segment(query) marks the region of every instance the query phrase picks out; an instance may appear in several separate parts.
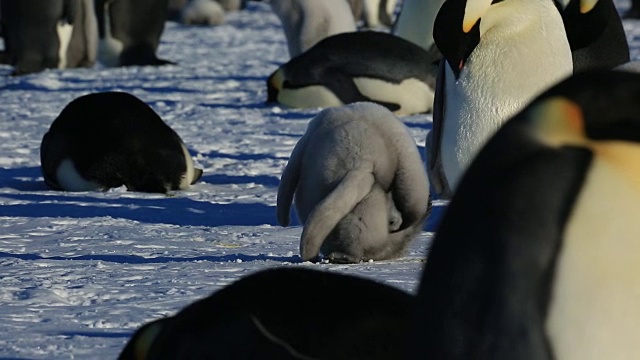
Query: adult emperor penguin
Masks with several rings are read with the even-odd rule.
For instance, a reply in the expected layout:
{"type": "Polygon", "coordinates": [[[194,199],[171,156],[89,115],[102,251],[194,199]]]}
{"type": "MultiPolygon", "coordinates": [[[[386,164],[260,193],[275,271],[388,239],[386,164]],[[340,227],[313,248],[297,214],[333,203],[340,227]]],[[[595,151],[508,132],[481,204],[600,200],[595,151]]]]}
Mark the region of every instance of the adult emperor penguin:
{"type": "Polygon", "coordinates": [[[433,62],[440,60],[441,56],[435,44],[433,37],[433,30],[436,17],[439,10],[445,0],[404,0],[402,4],[401,10],[393,26],[392,33],[397,36],[401,37],[414,43],[420,46],[433,54],[433,62]]]}
{"type": "Polygon", "coordinates": [[[538,359],[638,359],[640,338],[640,197],[640,75],[615,71],[580,73],[552,88],[503,126],[481,151],[464,176],[448,208],[429,253],[418,294],[411,352],[414,358],[523,360],[538,359]]]}
{"type": "Polygon", "coordinates": [[[304,225],[300,243],[301,257],[305,260],[315,259],[321,253],[334,262],[359,262],[365,260],[381,260],[399,256],[411,240],[421,229],[429,208],[429,185],[415,142],[404,124],[383,107],[372,103],[357,103],[340,107],[325,109],[309,122],[306,132],[296,145],[281,178],[277,199],[277,220],[283,227],[289,224],[290,207],[295,193],[295,206],[298,217],[304,225]],[[402,222],[398,225],[392,210],[395,206],[402,222]]]}
{"type": "Polygon", "coordinates": [[[103,190],[124,185],[131,191],[154,192],[164,193],[171,190],[185,189],[198,180],[202,174],[202,170],[195,168],[193,161],[181,139],[151,108],[139,99],[130,94],[118,92],[105,92],[82,96],[70,102],[53,122],[48,132],[44,135],[41,146],[41,168],[46,183],[55,190],[80,191],[103,190]]]}
{"type": "Polygon", "coordinates": [[[574,68],[574,72],[599,68],[610,69],[630,61],[629,48],[622,22],[615,6],[612,0],[555,0],[561,12],[565,26],[568,40],[572,50],[574,68]]]}
{"type": "Polygon", "coordinates": [[[640,18],[640,0],[631,0],[631,6],[629,10],[625,15],[626,18],[640,18]]]}
{"type": "Polygon", "coordinates": [[[168,60],[158,59],[155,53],[158,47],[168,11],[169,0],[129,0],[125,1],[107,0],[95,0],[95,7],[98,24],[99,36],[98,60],[106,66],[157,65],[172,64],[168,60]]]}
{"type": "Polygon", "coordinates": [[[371,101],[382,105],[399,115],[404,115],[428,112],[433,108],[433,88],[435,87],[434,64],[429,62],[432,58],[427,51],[408,41],[387,33],[372,31],[360,31],[335,35],[323,40],[304,53],[292,59],[271,74],[267,81],[268,102],[276,101],[288,107],[301,108],[338,106],[354,102],[371,101]]]}
{"type": "Polygon", "coordinates": [[[224,18],[225,12],[221,5],[216,0],[191,0],[181,9],[180,16],[180,20],[183,24],[192,25],[203,25],[212,26],[224,24],[224,18]]]}
{"type": "Polygon", "coordinates": [[[449,197],[467,166],[488,138],[510,117],[546,88],[572,73],[571,51],[565,33],[562,19],[552,0],[447,0],[442,6],[437,16],[434,29],[434,39],[445,59],[442,63],[435,94],[433,121],[433,129],[427,138],[428,160],[428,171],[436,192],[443,198],[449,197]]]}
{"type": "Polygon", "coordinates": [[[275,268],[252,274],[186,307],[175,315],[146,324],[134,334],[120,355],[119,360],[190,359],[391,359],[398,355],[397,351],[406,341],[402,331],[407,327],[409,311],[415,297],[396,288],[354,276],[300,268],[275,268]]]}
{"type": "Polygon", "coordinates": [[[48,68],[56,68],[89,67],[95,63],[97,47],[97,30],[93,7],[93,0],[53,0],[44,2],[36,0],[13,1],[9,0],[2,0],[0,4],[5,44],[5,61],[14,66],[14,75],[21,75],[41,71],[48,68]]]}
{"type": "Polygon", "coordinates": [[[304,52],[323,39],[329,36],[341,33],[356,31],[356,25],[347,1],[343,0],[271,0],[271,8],[281,21],[287,41],[290,57],[294,57],[304,52]]]}
{"type": "Polygon", "coordinates": [[[371,28],[375,28],[383,25],[387,27],[391,27],[393,23],[393,18],[397,2],[396,0],[363,0],[364,10],[364,19],[367,27],[371,28]]]}

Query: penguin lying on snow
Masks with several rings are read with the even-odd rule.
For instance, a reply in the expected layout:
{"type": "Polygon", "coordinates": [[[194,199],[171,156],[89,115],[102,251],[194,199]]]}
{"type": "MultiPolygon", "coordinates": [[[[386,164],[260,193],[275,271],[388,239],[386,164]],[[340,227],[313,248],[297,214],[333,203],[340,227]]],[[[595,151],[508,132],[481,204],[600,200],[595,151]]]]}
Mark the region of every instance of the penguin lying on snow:
{"type": "Polygon", "coordinates": [[[132,95],[118,92],[106,92],[82,96],[69,103],[54,121],[42,140],[41,149],[41,169],[46,182],[52,189],[74,191],[104,190],[125,185],[130,191],[155,192],[163,193],[171,190],[184,189],[198,180],[202,174],[202,170],[195,168],[192,159],[180,138],[148,105],[132,95]]]}
{"type": "Polygon", "coordinates": [[[402,332],[408,322],[407,316],[414,297],[400,290],[358,277],[298,268],[272,269],[248,276],[187,307],[174,316],[151,322],[136,332],[120,355],[120,359],[264,359],[393,359],[397,346],[388,346],[405,342],[402,332]]]}
{"type": "Polygon", "coordinates": [[[190,0],[181,10],[179,19],[183,24],[192,25],[203,25],[212,26],[224,24],[224,17],[225,13],[223,8],[217,1],[211,0],[190,0]]]}
{"type": "Polygon", "coordinates": [[[65,69],[63,68],[88,67],[94,65],[97,54],[97,27],[94,13],[93,0],[50,0],[45,2],[38,0],[0,0],[1,15],[0,22],[3,26],[5,47],[2,57],[3,61],[14,66],[13,75],[21,75],[40,71],[50,68],[65,69]]]}
{"type": "Polygon", "coordinates": [[[561,17],[553,2],[548,0],[506,0],[502,1],[480,0],[446,0],[438,13],[434,27],[434,39],[445,59],[442,63],[435,94],[433,121],[433,131],[429,133],[427,143],[429,176],[435,190],[443,198],[449,197],[475,154],[502,124],[544,90],[572,73],[572,57],[561,17]]]}
{"type": "Polygon", "coordinates": [[[637,359],[640,340],[640,237],[640,75],[612,71],[579,74],[549,90],[503,127],[479,154],[467,171],[450,204],[431,248],[419,291],[419,310],[416,316],[415,346],[412,351],[425,357],[444,359],[637,359]]]}
{"type": "Polygon", "coordinates": [[[356,25],[348,4],[346,0],[270,0],[271,8],[281,21],[287,41],[290,57],[294,57],[304,52],[326,37],[340,33],[356,31],[356,25]]]}
{"type": "Polygon", "coordinates": [[[640,261],[640,219],[640,75],[617,72],[580,73],[549,90],[507,124],[488,142],[464,175],[432,245],[416,298],[390,287],[354,277],[296,268],[268,270],[246,277],[181,311],[176,316],[147,324],[136,332],[120,357],[129,360],[136,351],[138,359],[189,358],[390,359],[493,359],[500,360],[637,359],[640,338],[640,261]]]}
{"type": "Polygon", "coordinates": [[[592,69],[610,69],[630,61],[629,48],[622,22],[615,6],[612,0],[555,0],[561,12],[570,46],[572,51],[574,72],[592,69]]]}
{"type": "Polygon", "coordinates": [[[268,102],[278,102],[288,107],[300,108],[337,106],[354,102],[369,101],[378,103],[400,115],[429,112],[433,105],[433,90],[437,68],[428,52],[416,45],[406,40],[386,33],[370,31],[361,31],[334,35],[324,39],[302,54],[292,59],[277,70],[267,79],[268,102]]]}
{"type": "Polygon", "coordinates": [[[359,262],[363,260],[381,260],[399,256],[414,236],[420,231],[428,210],[429,200],[429,185],[415,142],[402,122],[381,106],[370,103],[358,103],[342,107],[325,109],[311,120],[304,135],[296,145],[281,178],[277,199],[277,216],[279,224],[285,226],[289,224],[290,207],[295,193],[295,203],[297,214],[304,226],[300,244],[301,257],[305,260],[315,259],[321,251],[332,262],[359,262]]]}
{"type": "Polygon", "coordinates": [[[155,53],[158,47],[168,12],[169,0],[128,0],[124,1],[108,0],[95,0],[95,7],[98,24],[99,39],[98,58],[101,63],[106,66],[158,65],[173,64],[169,61],[157,58],[155,53]]]}

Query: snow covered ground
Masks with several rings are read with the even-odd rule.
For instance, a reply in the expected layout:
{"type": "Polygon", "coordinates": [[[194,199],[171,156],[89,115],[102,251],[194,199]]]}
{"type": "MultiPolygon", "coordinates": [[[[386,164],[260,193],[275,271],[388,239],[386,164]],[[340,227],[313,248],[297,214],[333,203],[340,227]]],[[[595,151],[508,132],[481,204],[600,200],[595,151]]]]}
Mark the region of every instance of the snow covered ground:
{"type": "MultiPolygon", "coordinates": [[[[0,68],[0,359],[115,359],[135,329],[147,321],[172,314],[184,306],[245,275],[268,267],[297,266],[362,275],[411,292],[415,289],[432,234],[426,230],[418,237],[405,257],[392,261],[345,265],[302,263],[297,253],[301,227],[280,228],[274,219],[278,180],[293,147],[318,109],[298,111],[265,104],[265,78],[289,56],[277,19],[265,4],[257,3],[242,12],[228,14],[226,24],[215,28],[188,27],[168,22],[159,51],[159,56],[177,62],[178,66],[106,69],[102,68],[44,72],[17,78],[9,77],[10,67],[0,68]],[[86,93],[114,90],[130,92],[147,103],[181,136],[204,173],[202,181],[187,191],[174,192],[168,196],[127,192],[122,188],[106,192],[67,193],[47,190],[39,169],[39,143],[53,120],[70,100],[86,93]]],[[[430,115],[417,115],[403,118],[422,150],[431,119],[430,115]]],[[[632,58],[640,59],[640,21],[624,22],[632,45],[632,58]]],[[[621,10],[628,8],[628,2],[619,0],[621,10]]]]}

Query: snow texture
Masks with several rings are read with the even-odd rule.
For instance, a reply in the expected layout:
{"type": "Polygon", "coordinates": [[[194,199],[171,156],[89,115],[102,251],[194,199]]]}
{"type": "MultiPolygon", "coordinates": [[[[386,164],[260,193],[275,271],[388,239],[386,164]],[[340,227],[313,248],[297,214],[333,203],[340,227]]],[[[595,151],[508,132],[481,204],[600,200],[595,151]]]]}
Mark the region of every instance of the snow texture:
{"type": "MultiPolygon", "coordinates": [[[[171,66],[53,70],[21,77],[10,77],[11,67],[0,65],[0,345],[0,359],[115,359],[138,325],[168,315],[249,273],[272,267],[305,267],[364,276],[410,292],[415,291],[434,228],[431,223],[414,242],[405,256],[396,260],[345,265],[303,263],[298,255],[300,225],[284,228],[276,225],[275,206],[279,177],[295,144],[305,131],[306,124],[320,109],[290,109],[266,104],[265,78],[289,57],[278,17],[272,14],[268,4],[251,3],[246,10],[227,14],[225,24],[217,27],[191,27],[167,22],[158,56],[179,63],[171,66]],[[48,190],[40,173],[39,150],[42,137],[65,105],[78,96],[99,91],[127,91],[147,102],[183,139],[198,166],[204,169],[202,181],[187,190],[164,195],[136,193],[120,188],[105,192],[68,193],[48,190]]],[[[423,154],[425,137],[431,126],[431,115],[403,117],[423,154]]],[[[624,21],[632,47],[632,59],[640,58],[640,21],[624,21]]],[[[627,10],[629,2],[620,0],[620,11],[627,10]]]]}

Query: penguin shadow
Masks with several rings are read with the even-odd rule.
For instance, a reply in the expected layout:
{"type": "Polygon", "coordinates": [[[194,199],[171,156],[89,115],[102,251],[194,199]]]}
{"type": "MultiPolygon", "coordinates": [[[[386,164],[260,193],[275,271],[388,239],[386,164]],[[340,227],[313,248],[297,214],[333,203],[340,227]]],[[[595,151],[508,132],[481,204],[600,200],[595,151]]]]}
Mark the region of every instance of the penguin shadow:
{"type": "Polygon", "coordinates": [[[28,167],[26,168],[0,168],[0,188],[8,188],[20,191],[45,191],[49,189],[43,180],[40,167],[28,167]]]}
{"type": "MultiPolygon", "coordinates": [[[[138,221],[145,223],[160,223],[184,226],[241,226],[276,225],[275,207],[259,203],[239,204],[218,204],[181,197],[154,194],[149,197],[136,197],[137,193],[116,198],[99,197],[100,192],[90,193],[78,193],[58,191],[51,191],[42,180],[39,167],[0,169],[0,188],[11,188],[19,193],[3,193],[0,197],[17,200],[24,203],[0,206],[0,216],[47,217],[60,217],[83,218],[107,216],[138,221]]],[[[212,183],[255,183],[270,187],[276,187],[279,180],[274,177],[264,176],[248,177],[238,176],[210,175],[203,180],[212,183]]]]}
{"type": "MultiPolygon", "coordinates": [[[[224,158],[232,160],[245,161],[275,160],[288,160],[288,157],[280,156],[276,156],[271,154],[265,153],[258,153],[254,154],[248,153],[230,154],[217,151],[214,150],[202,155],[205,157],[218,159],[220,158],[224,158]]],[[[205,173],[201,179],[206,179],[212,176],[205,173]]],[[[275,185],[278,186],[277,182],[275,185]]]]}
{"type": "Polygon", "coordinates": [[[131,337],[132,333],[131,331],[127,332],[121,332],[99,331],[78,331],[74,332],[70,331],[63,331],[54,333],[55,335],[65,337],[74,337],[78,336],[90,338],[99,338],[118,339],[122,338],[123,339],[127,339],[131,337]]]}
{"type": "MultiPolygon", "coordinates": [[[[154,86],[124,85],[120,84],[112,86],[91,86],[89,82],[82,79],[72,78],[60,78],[59,81],[68,84],[54,90],[59,93],[71,93],[76,94],[80,92],[92,93],[117,91],[121,92],[136,93],[142,90],[143,91],[154,93],[178,93],[199,94],[200,90],[168,86],[166,87],[154,86]]],[[[41,92],[51,92],[52,88],[45,84],[40,84],[32,82],[30,77],[26,76],[19,79],[18,81],[0,86],[0,91],[18,91],[41,92]]]]}
{"type": "Polygon", "coordinates": [[[235,254],[183,257],[162,256],[150,258],[134,255],[102,254],[83,255],[73,256],[54,256],[46,257],[36,254],[16,254],[4,252],[0,252],[0,258],[13,258],[25,261],[36,261],[40,260],[55,261],[97,261],[129,265],[159,264],[168,263],[188,263],[198,261],[204,261],[220,263],[223,262],[242,262],[273,261],[283,263],[302,263],[303,261],[299,255],[285,256],[279,256],[262,254],[248,255],[239,253],[235,254]]]}
{"type": "Polygon", "coordinates": [[[249,176],[239,176],[227,175],[215,174],[213,175],[206,175],[201,178],[201,181],[210,184],[218,185],[231,184],[249,184],[251,183],[267,187],[271,187],[275,188],[279,185],[280,179],[274,176],[263,175],[249,176]]]}

